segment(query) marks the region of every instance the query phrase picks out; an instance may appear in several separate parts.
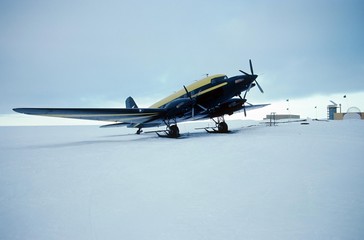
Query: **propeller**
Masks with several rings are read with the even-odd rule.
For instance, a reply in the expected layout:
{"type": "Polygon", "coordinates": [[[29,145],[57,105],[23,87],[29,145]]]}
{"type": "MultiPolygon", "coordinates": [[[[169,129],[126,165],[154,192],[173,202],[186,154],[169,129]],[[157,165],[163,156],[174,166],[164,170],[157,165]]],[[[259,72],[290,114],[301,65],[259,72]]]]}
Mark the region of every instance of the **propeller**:
{"type": "MultiPolygon", "coordinates": [[[[238,70],[245,75],[250,77],[253,81],[251,81],[247,90],[245,91],[244,96],[245,97],[241,97],[240,93],[239,95],[240,99],[247,101],[246,100],[246,96],[247,94],[250,90],[254,83],[257,85],[261,93],[265,93],[264,92],[262,88],[259,84],[256,79],[258,76],[259,75],[255,75],[254,72],[252,62],[250,58],[249,60],[250,70],[251,74],[244,72],[246,71],[238,70]]],[[[246,109],[244,104],[244,109],[243,107],[245,118],[246,116],[246,109]]]]}
{"type": "Polygon", "coordinates": [[[254,72],[251,59],[249,59],[249,62],[251,74],[249,74],[241,70],[238,70],[245,75],[250,76],[253,80],[251,84],[250,84],[248,89],[246,90],[249,91],[252,86],[252,83],[255,82],[255,83],[258,87],[261,93],[264,93],[263,89],[261,87],[257,81],[256,79],[258,76],[259,75],[255,75],[254,72]]]}
{"type": "Polygon", "coordinates": [[[191,94],[187,89],[185,85],[183,85],[183,86],[185,90],[187,95],[192,102],[192,116],[194,119],[195,112],[195,108],[196,104],[198,106],[205,111],[207,111],[207,108],[206,108],[201,105],[196,103],[196,99],[192,98],[192,95],[191,94]]]}

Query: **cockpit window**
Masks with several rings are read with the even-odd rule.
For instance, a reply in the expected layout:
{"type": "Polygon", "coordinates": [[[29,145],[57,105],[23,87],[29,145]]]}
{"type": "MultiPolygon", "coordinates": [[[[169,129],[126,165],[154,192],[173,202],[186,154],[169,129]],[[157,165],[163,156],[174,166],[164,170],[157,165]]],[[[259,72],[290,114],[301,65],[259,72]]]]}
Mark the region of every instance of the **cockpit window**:
{"type": "Polygon", "coordinates": [[[227,78],[227,76],[220,76],[222,77],[217,77],[212,79],[211,82],[213,84],[217,84],[225,82],[227,78]]]}

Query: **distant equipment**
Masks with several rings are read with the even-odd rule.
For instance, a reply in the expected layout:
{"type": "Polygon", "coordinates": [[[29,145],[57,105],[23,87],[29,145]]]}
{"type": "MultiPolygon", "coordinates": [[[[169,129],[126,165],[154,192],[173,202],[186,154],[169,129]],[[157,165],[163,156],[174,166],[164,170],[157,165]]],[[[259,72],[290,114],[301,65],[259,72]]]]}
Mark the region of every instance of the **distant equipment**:
{"type": "Polygon", "coordinates": [[[330,101],[333,105],[337,106],[338,104],[337,105],[334,101],[330,100],[330,101]]]}
{"type": "Polygon", "coordinates": [[[328,105],[327,108],[327,119],[330,120],[334,120],[334,116],[337,112],[338,104],[337,105],[334,101],[330,100],[330,101],[332,104],[333,105],[328,105]]]}
{"type": "Polygon", "coordinates": [[[300,115],[288,114],[276,114],[275,112],[273,113],[269,114],[271,115],[266,115],[266,118],[263,118],[263,120],[269,120],[270,122],[273,121],[275,122],[279,120],[296,120],[300,119],[300,115]]]}

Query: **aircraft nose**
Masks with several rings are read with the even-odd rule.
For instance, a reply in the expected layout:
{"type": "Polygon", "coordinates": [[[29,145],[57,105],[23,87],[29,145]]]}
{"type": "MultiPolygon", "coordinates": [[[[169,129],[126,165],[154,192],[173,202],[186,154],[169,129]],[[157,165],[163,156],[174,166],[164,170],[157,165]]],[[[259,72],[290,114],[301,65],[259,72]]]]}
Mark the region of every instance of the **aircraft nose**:
{"type": "Polygon", "coordinates": [[[258,76],[259,75],[250,75],[246,76],[242,76],[242,77],[235,80],[234,83],[237,84],[244,83],[244,85],[249,85],[255,81],[258,76]]]}
{"type": "Polygon", "coordinates": [[[250,70],[251,70],[251,74],[245,72],[241,70],[238,70],[242,73],[247,77],[247,80],[251,83],[247,83],[249,84],[249,87],[247,91],[250,90],[250,89],[252,85],[254,81],[255,83],[258,87],[261,92],[264,93],[263,89],[260,86],[256,79],[259,76],[255,74],[254,73],[253,68],[251,60],[249,60],[250,70]]]}
{"type": "Polygon", "coordinates": [[[254,82],[258,76],[258,75],[253,74],[252,76],[251,74],[251,76],[254,82]]]}
{"type": "Polygon", "coordinates": [[[244,79],[242,78],[238,79],[237,78],[234,82],[236,83],[234,84],[238,84],[244,81],[244,79]]]}

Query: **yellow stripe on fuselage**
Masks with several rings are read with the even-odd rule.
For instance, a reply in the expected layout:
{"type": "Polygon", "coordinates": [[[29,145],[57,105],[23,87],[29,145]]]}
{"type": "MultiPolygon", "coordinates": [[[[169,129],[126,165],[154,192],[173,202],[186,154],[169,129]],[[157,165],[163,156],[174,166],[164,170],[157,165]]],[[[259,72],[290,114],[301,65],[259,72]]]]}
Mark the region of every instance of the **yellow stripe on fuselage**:
{"type": "Polygon", "coordinates": [[[199,96],[211,91],[221,87],[227,84],[227,82],[226,82],[219,84],[213,87],[207,89],[196,94],[191,97],[193,98],[199,96]]]}
{"type": "MultiPolygon", "coordinates": [[[[209,76],[198,81],[186,87],[189,92],[193,91],[197,89],[207,85],[210,84],[212,79],[225,76],[224,74],[218,74],[210,76],[209,76]]],[[[182,89],[177,92],[159,101],[151,106],[149,107],[152,108],[159,108],[164,105],[186,94],[186,93],[185,89],[182,89]]],[[[195,97],[203,94],[218,88],[222,86],[228,84],[225,82],[207,89],[196,94],[191,97],[195,97]]]]}

